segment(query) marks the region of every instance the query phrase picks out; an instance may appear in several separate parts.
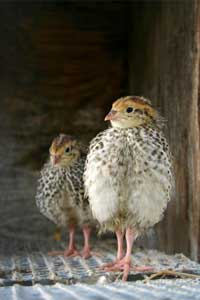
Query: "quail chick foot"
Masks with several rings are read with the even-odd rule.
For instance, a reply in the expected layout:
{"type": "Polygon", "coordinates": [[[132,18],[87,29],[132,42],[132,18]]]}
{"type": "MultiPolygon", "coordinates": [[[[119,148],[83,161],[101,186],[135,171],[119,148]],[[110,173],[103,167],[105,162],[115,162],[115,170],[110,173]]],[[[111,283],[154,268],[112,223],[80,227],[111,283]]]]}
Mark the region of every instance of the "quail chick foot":
{"type": "Polygon", "coordinates": [[[48,253],[48,255],[53,256],[62,255],[66,257],[71,257],[80,256],[80,254],[77,249],[75,245],[74,236],[75,238],[75,226],[73,225],[71,225],[69,229],[69,244],[66,250],[64,251],[53,251],[48,253]]]}
{"type": "Polygon", "coordinates": [[[87,225],[83,225],[83,229],[84,243],[84,247],[81,253],[82,258],[87,259],[91,257],[92,256],[99,256],[101,255],[97,252],[91,251],[90,243],[91,227],[87,225]]]}
{"type": "Polygon", "coordinates": [[[116,263],[109,267],[106,267],[104,270],[108,272],[123,271],[123,274],[122,281],[126,281],[131,270],[137,271],[141,272],[148,271],[152,270],[152,267],[144,266],[139,267],[135,266],[132,266],[131,255],[133,244],[134,240],[136,239],[137,235],[133,229],[129,228],[126,231],[126,243],[127,247],[126,254],[122,259],[117,261],[116,263]]]}
{"type": "Polygon", "coordinates": [[[114,262],[107,263],[101,266],[100,269],[105,271],[109,271],[111,269],[120,262],[123,257],[124,252],[123,251],[123,243],[124,233],[122,231],[118,230],[115,232],[117,239],[117,255],[116,260],[112,261],[114,262]]]}

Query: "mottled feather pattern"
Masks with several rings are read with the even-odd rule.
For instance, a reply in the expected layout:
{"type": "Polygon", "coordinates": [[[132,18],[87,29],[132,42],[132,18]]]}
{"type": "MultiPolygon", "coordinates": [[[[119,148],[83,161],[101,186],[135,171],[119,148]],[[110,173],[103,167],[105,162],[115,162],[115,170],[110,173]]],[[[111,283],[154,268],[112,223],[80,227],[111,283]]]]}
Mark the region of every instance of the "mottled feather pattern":
{"type": "Polygon", "coordinates": [[[148,125],[125,129],[117,128],[110,128],[99,134],[91,141],[89,152],[87,159],[84,177],[85,182],[86,194],[89,198],[91,208],[94,216],[99,222],[103,228],[114,231],[118,228],[123,230],[129,226],[136,229],[140,232],[149,227],[154,225],[162,219],[163,214],[171,195],[173,184],[171,153],[170,155],[168,144],[160,128],[154,126],[150,124],[148,125]]]}
{"type": "Polygon", "coordinates": [[[84,195],[83,178],[83,173],[85,161],[85,156],[81,156],[77,161],[73,163],[73,165],[66,168],[64,167],[53,166],[49,161],[44,166],[41,172],[40,178],[38,183],[38,187],[36,197],[36,203],[41,213],[56,224],[63,227],[72,224],[77,224],[81,225],[84,223],[89,223],[91,220],[91,213],[89,208],[89,204],[87,199],[84,195]]]}

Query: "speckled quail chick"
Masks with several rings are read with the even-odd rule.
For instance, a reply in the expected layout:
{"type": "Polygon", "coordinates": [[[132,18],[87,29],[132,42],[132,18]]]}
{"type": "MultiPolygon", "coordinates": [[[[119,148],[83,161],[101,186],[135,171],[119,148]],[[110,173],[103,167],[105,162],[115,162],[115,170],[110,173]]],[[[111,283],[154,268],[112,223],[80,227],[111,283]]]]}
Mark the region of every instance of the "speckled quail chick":
{"type": "MultiPolygon", "coordinates": [[[[93,215],[97,219],[101,226],[101,231],[108,230],[116,232],[118,246],[117,257],[115,262],[103,266],[103,268],[108,271],[123,270],[123,280],[127,280],[128,275],[131,268],[131,255],[133,243],[138,235],[161,220],[171,196],[173,181],[171,157],[167,141],[162,131],[163,120],[158,113],[152,106],[150,101],[142,97],[134,96],[127,96],[114,102],[111,110],[105,119],[111,122],[112,127],[100,133],[91,141],[85,169],[84,177],[86,193],[88,196],[93,215]],[[124,234],[126,239],[126,255],[123,254],[123,244],[124,234]]],[[[143,271],[151,268],[143,267],[133,269],[143,271]]]]}
{"type": "Polygon", "coordinates": [[[36,197],[36,203],[41,213],[56,224],[59,228],[64,227],[69,228],[69,244],[67,249],[63,252],[51,252],[52,255],[62,254],[65,256],[74,256],[79,254],[75,245],[75,226],[81,226],[83,230],[84,240],[84,247],[81,255],[85,258],[89,258],[91,254],[89,240],[91,231],[92,217],[87,198],[84,197],[83,174],[86,155],[83,153],[81,144],[71,136],[63,134],[61,134],[54,139],[50,148],[50,158],[41,171],[36,197]]]}

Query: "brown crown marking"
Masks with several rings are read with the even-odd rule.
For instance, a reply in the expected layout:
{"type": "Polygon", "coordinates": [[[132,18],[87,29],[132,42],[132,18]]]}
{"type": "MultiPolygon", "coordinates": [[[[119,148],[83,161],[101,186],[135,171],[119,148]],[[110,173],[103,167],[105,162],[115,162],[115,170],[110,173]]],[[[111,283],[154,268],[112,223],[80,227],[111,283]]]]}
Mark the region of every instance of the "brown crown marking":
{"type": "Polygon", "coordinates": [[[150,101],[149,100],[142,97],[136,96],[126,96],[128,97],[123,97],[117,100],[113,103],[112,109],[118,111],[122,111],[128,107],[129,106],[131,106],[138,110],[140,110],[144,111],[145,115],[151,118],[155,118],[157,114],[156,113],[155,109],[152,106],[150,101]]]}
{"type": "Polygon", "coordinates": [[[113,103],[113,107],[115,108],[116,107],[123,106],[125,104],[130,104],[130,105],[134,103],[136,104],[143,105],[141,106],[145,105],[145,106],[147,105],[151,107],[152,106],[150,101],[149,100],[139,96],[126,96],[128,97],[123,97],[117,100],[113,103]]]}
{"type": "Polygon", "coordinates": [[[153,106],[152,105],[150,100],[145,98],[141,96],[128,96],[124,98],[128,100],[129,99],[135,102],[135,103],[144,104],[148,104],[149,106],[153,106]]]}
{"type": "Polygon", "coordinates": [[[51,148],[52,148],[52,150],[56,151],[61,148],[66,144],[72,143],[76,141],[75,138],[71,137],[73,136],[62,134],[61,134],[53,140],[51,148]]]}

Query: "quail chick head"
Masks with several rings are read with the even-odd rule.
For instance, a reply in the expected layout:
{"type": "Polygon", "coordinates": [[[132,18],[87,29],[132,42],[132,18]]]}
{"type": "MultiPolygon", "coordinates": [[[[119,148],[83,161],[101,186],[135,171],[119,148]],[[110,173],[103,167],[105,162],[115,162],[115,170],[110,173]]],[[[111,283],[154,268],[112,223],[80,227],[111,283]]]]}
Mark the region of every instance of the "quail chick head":
{"type": "Polygon", "coordinates": [[[66,168],[73,164],[73,163],[77,161],[81,154],[78,142],[75,139],[70,136],[64,135],[65,134],[60,134],[59,136],[54,139],[51,146],[49,151],[50,153],[50,161],[52,165],[52,166],[56,166],[66,168]]]}
{"type": "MultiPolygon", "coordinates": [[[[113,231],[116,233],[118,244],[117,260],[114,262],[103,267],[107,270],[124,269],[123,280],[126,280],[130,269],[132,245],[137,236],[147,229],[153,226],[162,219],[165,210],[170,199],[174,180],[172,173],[172,169],[171,156],[167,142],[162,131],[163,120],[157,111],[152,106],[150,101],[142,97],[134,96],[128,96],[119,99],[113,103],[111,110],[105,118],[111,122],[111,127],[97,135],[91,142],[87,159],[84,177],[86,193],[89,197],[89,201],[93,215],[97,219],[100,224],[102,231],[107,230],[113,231]],[[123,254],[123,242],[124,234],[126,239],[126,255],[123,254]]],[[[148,268],[140,268],[140,270],[148,270],[148,268]]]]}
{"type": "Polygon", "coordinates": [[[63,254],[66,256],[75,255],[79,254],[76,248],[74,239],[76,226],[82,226],[84,237],[84,247],[81,255],[86,258],[91,255],[89,241],[90,236],[92,219],[88,201],[86,197],[84,197],[83,174],[86,157],[82,150],[82,145],[73,137],[69,135],[61,134],[54,139],[49,150],[50,156],[48,162],[42,168],[37,190],[36,199],[36,203],[41,213],[56,224],[58,228],[64,227],[69,229],[69,243],[68,247],[63,253],[57,252],[50,254],[63,254]]]}

